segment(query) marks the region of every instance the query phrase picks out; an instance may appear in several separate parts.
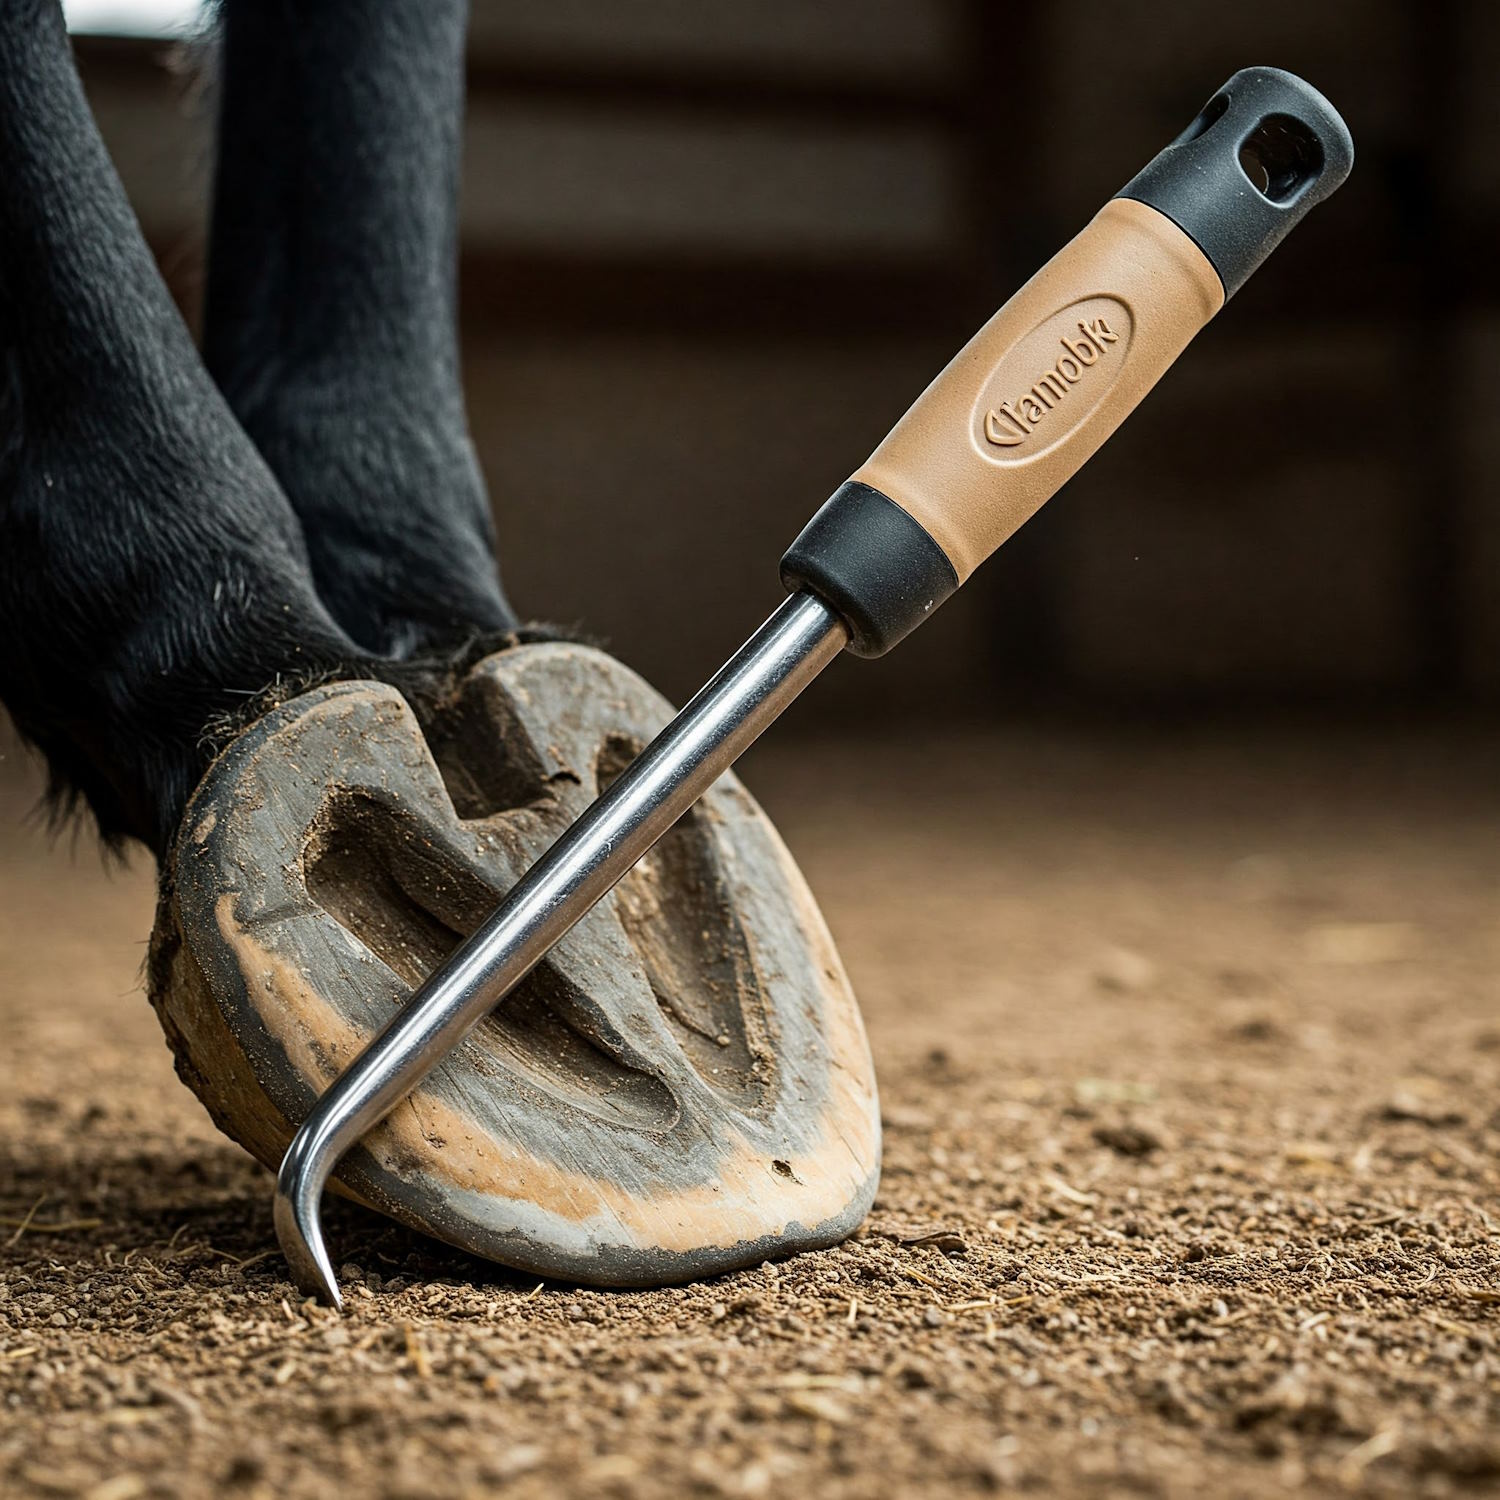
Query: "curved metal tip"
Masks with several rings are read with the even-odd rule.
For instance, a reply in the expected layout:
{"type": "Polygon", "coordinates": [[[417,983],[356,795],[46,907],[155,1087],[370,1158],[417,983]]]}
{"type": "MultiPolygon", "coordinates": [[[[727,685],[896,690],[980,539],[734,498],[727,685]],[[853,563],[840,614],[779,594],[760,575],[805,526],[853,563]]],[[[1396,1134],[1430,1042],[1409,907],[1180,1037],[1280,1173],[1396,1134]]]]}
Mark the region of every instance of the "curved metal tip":
{"type": "Polygon", "coordinates": [[[304,1294],[315,1296],[337,1310],[342,1310],[342,1299],[323,1237],[319,1211],[323,1183],[320,1177],[303,1169],[301,1143],[304,1136],[300,1133],[286,1153],[279,1171],[274,1201],[274,1223],[279,1243],[295,1283],[304,1294]]]}

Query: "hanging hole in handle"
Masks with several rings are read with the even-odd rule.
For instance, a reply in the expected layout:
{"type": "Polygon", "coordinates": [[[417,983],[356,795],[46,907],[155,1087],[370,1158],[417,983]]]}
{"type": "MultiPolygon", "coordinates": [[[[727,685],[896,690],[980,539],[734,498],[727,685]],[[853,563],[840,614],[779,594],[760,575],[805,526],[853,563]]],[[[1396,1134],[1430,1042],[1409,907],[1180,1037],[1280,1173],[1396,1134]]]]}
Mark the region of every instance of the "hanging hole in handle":
{"type": "Polygon", "coordinates": [[[1241,145],[1239,151],[1239,164],[1252,185],[1267,199],[1278,204],[1289,204],[1319,175],[1323,166],[1323,152],[1319,140],[1304,123],[1288,115],[1274,114],[1264,117],[1241,145]]]}
{"type": "Polygon", "coordinates": [[[1185,144],[1198,138],[1207,132],[1229,110],[1230,100],[1228,94],[1220,93],[1209,101],[1189,125],[1172,144],[1177,145],[1185,144]]]}

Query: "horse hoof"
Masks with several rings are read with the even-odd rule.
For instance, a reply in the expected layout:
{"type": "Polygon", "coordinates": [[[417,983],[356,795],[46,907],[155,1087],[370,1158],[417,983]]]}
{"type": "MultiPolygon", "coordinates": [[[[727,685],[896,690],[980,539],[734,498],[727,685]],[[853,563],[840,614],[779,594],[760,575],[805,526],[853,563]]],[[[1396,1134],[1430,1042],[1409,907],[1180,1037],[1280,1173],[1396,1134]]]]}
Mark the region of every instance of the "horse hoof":
{"type": "MultiPolygon", "coordinates": [[[[880,1145],[876,1082],[855,998],[813,898],[767,817],[729,774],[343,1163],[337,1179],[348,1195],[456,1247],[529,1273],[605,1285],[667,1284],[838,1241],[860,1223],[875,1193],[880,1145]]],[[[224,1131],[273,1168],[313,1103],[453,946],[480,923],[516,879],[670,717],[669,706],[641,679],[597,649],[554,643],[519,646],[481,661],[423,727],[394,688],[363,680],[310,690],[251,725],[213,765],[191,799],[167,866],[152,950],[152,998],[184,1077],[224,1131]]]]}

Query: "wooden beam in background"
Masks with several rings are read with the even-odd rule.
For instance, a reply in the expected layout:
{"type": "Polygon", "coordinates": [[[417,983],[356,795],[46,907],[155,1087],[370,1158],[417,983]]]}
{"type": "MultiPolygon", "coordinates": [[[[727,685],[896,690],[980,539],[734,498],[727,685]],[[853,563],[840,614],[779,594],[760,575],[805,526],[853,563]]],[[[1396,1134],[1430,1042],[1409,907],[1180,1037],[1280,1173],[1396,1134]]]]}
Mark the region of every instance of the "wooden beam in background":
{"type": "Polygon", "coordinates": [[[601,109],[730,117],[747,121],[784,120],[844,125],[914,123],[962,128],[962,100],[944,80],[851,80],[835,74],[791,76],[719,63],[692,68],[631,59],[608,65],[557,58],[471,58],[467,70],[470,97],[488,95],[601,109]]]}
{"type": "Polygon", "coordinates": [[[782,340],[795,336],[857,338],[926,333],[949,326],[962,327],[983,315],[973,270],[960,263],[878,263],[835,260],[819,262],[669,254],[633,257],[575,251],[527,253],[469,248],[461,257],[460,305],[466,330],[512,330],[566,334],[733,336],[782,340]]]}
{"type": "MultiPolygon", "coordinates": [[[[557,56],[469,57],[466,84],[471,97],[498,95],[581,107],[726,116],[748,120],[783,119],[844,124],[921,123],[962,127],[964,120],[962,95],[944,78],[848,78],[835,73],[782,74],[762,67],[719,63],[685,66],[630,58],[608,63],[557,56]]],[[[190,67],[198,43],[165,39],[79,35],[72,38],[79,65],[94,77],[140,78],[190,67]]]]}

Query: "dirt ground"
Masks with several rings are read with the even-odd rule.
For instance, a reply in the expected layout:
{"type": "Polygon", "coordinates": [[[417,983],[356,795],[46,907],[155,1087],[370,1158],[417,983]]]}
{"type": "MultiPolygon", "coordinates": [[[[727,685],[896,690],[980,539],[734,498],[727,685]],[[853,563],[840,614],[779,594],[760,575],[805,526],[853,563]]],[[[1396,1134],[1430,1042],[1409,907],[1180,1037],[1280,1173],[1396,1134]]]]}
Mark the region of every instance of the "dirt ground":
{"type": "Polygon", "coordinates": [[[13,753],[0,773],[0,1493],[128,1500],[141,1496],[819,1495],[1006,1492],[1225,1496],[1353,1491],[1406,1496],[1500,1491],[1500,739],[1349,732],[1330,737],[1013,735],[874,749],[867,743],[759,750],[747,771],[818,890],[863,1002],[882,1081],[887,1136],[883,1189],[862,1235],[843,1247],[670,1292],[611,1294],[520,1281],[344,1206],[330,1215],[350,1312],[300,1305],[273,1247],[267,1175],[221,1137],[177,1079],[139,984],[153,888],[147,865],[108,877],[88,844],[54,849],[21,819],[35,786],[13,753]]]}

